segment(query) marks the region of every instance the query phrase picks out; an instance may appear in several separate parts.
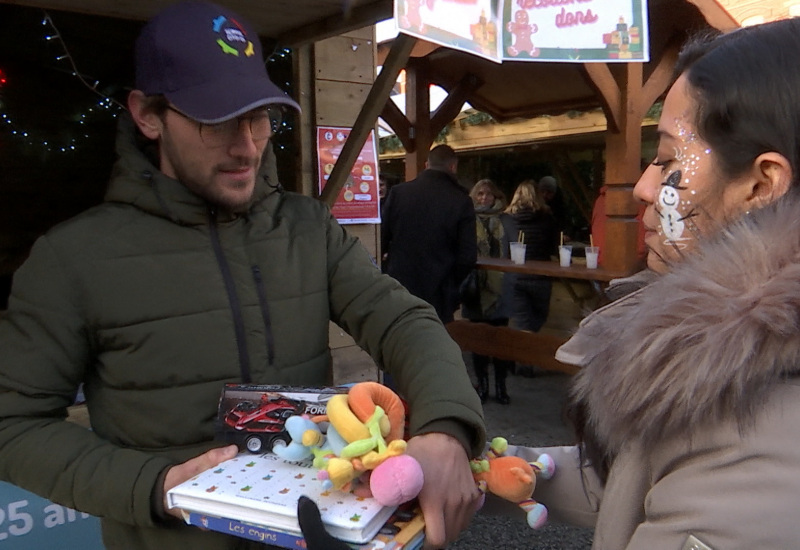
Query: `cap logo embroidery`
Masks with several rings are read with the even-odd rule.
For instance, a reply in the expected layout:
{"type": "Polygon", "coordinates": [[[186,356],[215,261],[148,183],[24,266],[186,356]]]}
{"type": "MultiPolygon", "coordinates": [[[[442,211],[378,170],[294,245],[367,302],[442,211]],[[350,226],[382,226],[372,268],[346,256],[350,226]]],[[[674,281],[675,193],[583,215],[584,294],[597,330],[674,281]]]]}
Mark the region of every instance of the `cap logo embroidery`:
{"type": "Polygon", "coordinates": [[[253,56],[255,52],[253,43],[247,39],[243,28],[235,20],[227,18],[221,14],[213,20],[212,25],[214,32],[220,35],[216,42],[225,54],[233,55],[239,57],[240,49],[244,45],[242,52],[247,57],[253,56]]]}

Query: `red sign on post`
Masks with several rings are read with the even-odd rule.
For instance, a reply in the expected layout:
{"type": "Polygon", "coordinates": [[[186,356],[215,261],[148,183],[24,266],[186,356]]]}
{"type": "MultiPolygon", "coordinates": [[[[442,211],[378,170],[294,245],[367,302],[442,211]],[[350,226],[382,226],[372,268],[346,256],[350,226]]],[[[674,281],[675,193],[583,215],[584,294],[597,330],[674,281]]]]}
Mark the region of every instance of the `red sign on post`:
{"type": "MultiPolygon", "coordinates": [[[[380,224],[378,182],[378,161],[376,152],[375,133],[373,129],[366,141],[344,185],[340,191],[332,207],[333,216],[342,224],[380,224]]],[[[318,157],[319,191],[322,192],[351,130],[350,128],[330,127],[318,127],[317,139],[318,157]]]]}

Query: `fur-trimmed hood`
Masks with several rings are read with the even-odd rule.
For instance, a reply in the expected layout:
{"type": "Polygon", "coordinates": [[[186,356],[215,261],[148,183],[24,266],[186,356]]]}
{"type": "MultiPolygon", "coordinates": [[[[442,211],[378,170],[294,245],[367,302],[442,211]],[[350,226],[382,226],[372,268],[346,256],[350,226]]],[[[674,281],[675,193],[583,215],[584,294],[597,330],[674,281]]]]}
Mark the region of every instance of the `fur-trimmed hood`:
{"type": "Polygon", "coordinates": [[[586,406],[588,427],[611,454],[617,453],[626,441],[649,443],[726,418],[735,418],[744,430],[772,384],[800,372],[800,200],[794,196],[733,223],[654,282],[587,317],[576,334],[556,355],[562,360],[583,365],[573,387],[573,399],[586,406]]]}

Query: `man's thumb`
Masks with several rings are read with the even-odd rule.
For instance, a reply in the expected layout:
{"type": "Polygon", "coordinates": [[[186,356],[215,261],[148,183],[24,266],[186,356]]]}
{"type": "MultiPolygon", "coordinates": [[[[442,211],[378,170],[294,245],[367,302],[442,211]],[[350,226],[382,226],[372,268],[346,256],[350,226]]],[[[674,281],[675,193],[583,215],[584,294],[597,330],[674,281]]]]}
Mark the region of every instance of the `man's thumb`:
{"type": "Polygon", "coordinates": [[[225,447],[213,449],[207,452],[206,455],[208,459],[212,464],[208,467],[215,466],[224,461],[234,458],[238,452],[238,447],[235,445],[230,445],[225,447]]]}

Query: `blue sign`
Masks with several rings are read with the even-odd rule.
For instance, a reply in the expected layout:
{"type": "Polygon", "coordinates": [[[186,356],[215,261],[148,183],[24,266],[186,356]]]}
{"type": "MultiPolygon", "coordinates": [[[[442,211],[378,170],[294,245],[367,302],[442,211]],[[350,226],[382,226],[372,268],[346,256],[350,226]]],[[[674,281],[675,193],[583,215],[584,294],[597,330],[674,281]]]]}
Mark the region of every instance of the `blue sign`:
{"type": "Polygon", "coordinates": [[[99,518],[82,513],[51,502],[8,483],[0,482],[0,546],[5,550],[39,550],[47,548],[80,548],[84,550],[103,550],[99,518]]]}

